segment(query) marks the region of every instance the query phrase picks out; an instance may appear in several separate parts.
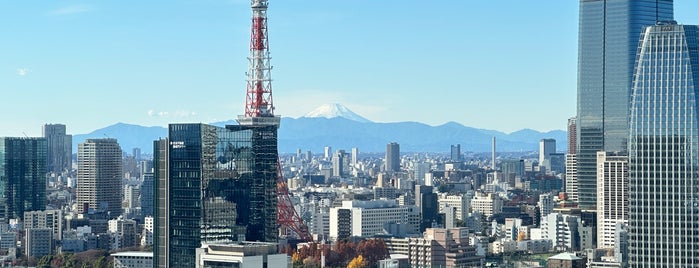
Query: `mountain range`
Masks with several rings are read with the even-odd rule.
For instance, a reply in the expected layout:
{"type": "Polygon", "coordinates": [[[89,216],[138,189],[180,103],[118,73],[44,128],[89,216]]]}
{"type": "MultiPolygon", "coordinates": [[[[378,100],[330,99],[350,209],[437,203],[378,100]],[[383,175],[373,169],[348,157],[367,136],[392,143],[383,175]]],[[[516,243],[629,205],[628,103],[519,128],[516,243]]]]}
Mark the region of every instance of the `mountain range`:
{"type": "MultiPolygon", "coordinates": [[[[461,152],[491,152],[492,137],[496,137],[497,151],[508,152],[537,151],[539,139],[552,138],[557,140],[557,151],[566,151],[567,132],[560,130],[542,132],[526,129],[507,134],[499,131],[474,128],[451,122],[437,126],[414,122],[378,123],[372,122],[338,104],[323,105],[305,116],[296,119],[287,117],[282,118],[279,133],[279,152],[284,153],[292,153],[299,149],[303,151],[322,152],[325,146],[331,146],[334,150],[343,149],[347,151],[356,146],[362,152],[385,152],[387,142],[399,142],[401,152],[449,152],[450,145],[461,144],[461,152]]],[[[151,153],[154,140],[167,137],[167,127],[149,127],[123,123],[118,123],[89,133],[73,136],[73,150],[77,153],[77,144],[88,138],[116,138],[124,151],[129,152],[134,148],[141,148],[143,153],[151,153]]],[[[223,126],[237,123],[232,120],[212,123],[212,125],[223,126]]]]}

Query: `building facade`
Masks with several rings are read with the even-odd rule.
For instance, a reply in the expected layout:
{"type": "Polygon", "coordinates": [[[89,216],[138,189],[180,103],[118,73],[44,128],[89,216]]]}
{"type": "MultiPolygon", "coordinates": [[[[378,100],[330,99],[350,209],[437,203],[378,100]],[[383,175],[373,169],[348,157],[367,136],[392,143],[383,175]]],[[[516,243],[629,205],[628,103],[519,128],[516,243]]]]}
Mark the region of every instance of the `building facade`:
{"type": "Polygon", "coordinates": [[[114,268],[153,268],[153,252],[119,252],[111,254],[114,259],[114,268]]]}
{"type": "Polygon", "coordinates": [[[110,218],[115,218],[122,214],[122,150],[116,139],[106,138],[104,139],[89,139],[78,145],[78,163],[77,176],[76,201],[79,213],[86,213],[95,212],[108,214],[110,218]]]}
{"type": "Polygon", "coordinates": [[[666,22],[646,28],[641,39],[633,89],[629,154],[629,267],[686,267],[699,265],[699,188],[699,121],[697,117],[697,83],[699,79],[699,27],[666,22]]]}
{"type": "Polygon", "coordinates": [[[238,241],[256,241],[277,242],[277,205],[276,192],[277,170],[277,126],[235,125],[223,128],[204,124],[170,124],[169,129],[169,136],[167,140],[157,141],[155,151],[157,200],[155,260],[158,267],[172,267],[179,264],[188,267],[195,267],[195,250],[205,243],[228,243],[238,241]]]}
{"type": "Polygon", "coordinates": [[[53,235],[53,239],[58,241],[63,239],[63,215],[62,210],[44,210],[42,211],[28,211],[24,212],[24,219],[23,223],[25,228],[48,228],[52,230],[53,235]]]}
{"type": "Polygon", "coordinates": [[[422,237],[409,238],[409,258],[411,267],[475,267],[482,267],[482,258],[476,255],[476,247],[469,245],[468,228],[462,228],[446,229],[440,228],[427,228],[422,237]]]}
{"type": "Polygon", "coordinates": [[[44,124],[42,130],[42,136],[47,140],[47,171],[50,172],[59,173],[71,170],[72,160],[72,135],[66,135],[66,125],[60,124],[44,124]]]}
{"type": "Polygon", "coordinates": [[[279,246],[275,243],[249,242],[244,243],[226,244],[206,244],[196,250],[196,264],[195,268],[224,267],[265,267],[292,268],[291,258],[287,255],[279,252],[278,248],[279,246]]]}
{"type": "Polygon", "coordinates": [[[387,144],[386,150],[385,161],[386,164],[385,169],[388,172],[400,172],[401,168],[400,161],[400,147],[398,143],[394,142],[387,144]]]}
{"type": "Polygon", "coordinates": [[[638,39],[644,26],[653,25],[658,20],[671,20],[673,16],[673,0],[581,0],[579,11],[578,65],[577,130],[577,148],[579,207],[589,209],[596,207],[596,151],[627,151],[630,94],[638,39]]]}
{"type": "Polygon", "coordinates": [[[539,143],[539,164],[540,166],[544,165],[545,161],[548,160],[550,161],[550,156],[551,154],[556,153],[556,140],[554,139],[541,139],[539,143]]]}
{"type": "Polygon", "coordinates": [[[46,207],[46,189],[47,185],[46,176],[46,164],[47,154],[46,139],[42,138],[16,138],[6,137],[0,139],[0,216],[6,224],[10,219],[23,219],[25,211],[44,210],[46,207]]]}
{"type": "Polygon", "coordinates": [[[385,234],[386,230],[390,229],[390,225],[400,225],[399,231],[408,234],[414,234],[418,233],[419,223],[419,212],[417,207],[413,206],[400,206],[393,200],[382,200],[360,201],[355,200],[353,201],[342,201],[342,207],[331,208],[329,216],[329,236],[331,240],[335,240],[350,237],[373,237],[377,235],[385,234]]]}
{"type": "Polygon", "coordinates": [[[615,244],[615,233],[616,225],[620,223],[624,224],[628,223],[628,157],[625,155],[618,155],[609,152],[599,151],[597,162],[598,163],[597,178],[598,192],[597,197],[597,244],[598,248],[614,248],[615,244]]]}

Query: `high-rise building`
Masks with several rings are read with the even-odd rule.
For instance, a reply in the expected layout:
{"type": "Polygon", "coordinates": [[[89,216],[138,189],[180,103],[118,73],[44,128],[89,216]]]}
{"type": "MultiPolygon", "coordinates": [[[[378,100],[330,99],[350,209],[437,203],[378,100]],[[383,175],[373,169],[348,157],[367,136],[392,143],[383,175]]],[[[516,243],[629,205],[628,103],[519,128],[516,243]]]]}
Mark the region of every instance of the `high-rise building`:
{"type": "Polygon", "coordinates": [[[277,242],[277,205],[276,192],[277,170],[277,153],[276,126],[231,125],[224,128],[203,124],[170,124],[169,129],[169,138],[164,142],[157,142],[154,153],[156,166],[157,199],[156,234],[155,245],[158,267],[194,267],[196,249],[204,243],[224,243],[247,240],[273,242],[277,242]],[[163,226],[170,226],[166,230],[163,226]]]}
{"type": "Polygon", "coordinates": [[[325,146],[324,149],[324,157],[326,160],[330,160],[332,156],[332,147],[330,146],[325,146]]]}
{"type": "Polygon", "coordinates": [[[570,154],[576,154],[577,150],[577,136],[576,117],[572,117],[568,119],[567,128],[567,153],[570,154]]]}
{"type": "Polygon", "coordinates": [[[356,148],[352,148],[351,153],[351,165],[355,168],[358,162],[358,156],[359,152],[358,148],[354,147],[356,148]]]}
{"type": "Polygon", "coordinates": [[[438,198],[436,193],[434,193],[434,189],[432,186],[416,185],[415,188],[415,205],[419,207],[420,213],[420,230],[421,232],[428,228],[432,227],[433,223],[438,224],[439,222],[439,207],[438,198]]]}
{"type": "Polygon", "coordinates": [[[60,124],[44,124],[42,130],[42,136],[46,138],[47,148],[47,171],[49,172],[60,173],[64,171],[70,171],[72,162],[72,135],[66,135],[66,125],[60,124]]]}
{"type": "Polygon", "coordinates": [[[400,161],[400,147],[398,143],[394,142],[387,144],[386,151],[385,161],[386,163],[386,167],[385,167],[387,172],[398,172],[401,170],[400,161]]]}
{"type": "Polygon", "coordinates": [[[451,145],[451,161],[457,162],[461,161],[461,148],[460,144],[455,144],[457,145],[451,145]]]}
{"type": "Polygon", "coordinates": [[[616,225],[620,223],[624,224],[628,223],[628,157],[625,155],[619,155],[609,152],[600,151],[598,154],[597,187],[598,185],[597,202],[597,242],[598,248],[613,248],[615,245],[615,235],[616,225]]]}
{"type": "Polygon", "coordinates": [[[550,160],[550,155],[554,153],[556,153],[556,140],[554,139],[541,139],[539,143],[539,166],[543,165],[546,160],[550,160]]]}
{"type": "Polygon", "coordinates": [[[629,140],[629,263],[629,267],[671,267],[696,266],[699,262],[699,187],[699,145],[698,90],[696,86],[699,81],[699,26],[679,25],[673,22],[664,22],[646,28],[640,42],[636,70],[634,77],[629,140]]]}
{"type": "Polygon", "coordinates": [[[152,172],[147,172],[149,173],[144,173],[143,177],[143,181],[141,185],[140,197],[139,199],[140,201],[141,213],[144,217],[147,216],[154,216],[154,193],[155,195],[154,188],[154,176],[152,172]]]}
{"type": "Polygon", "coordinates": [[[567,132],[567,143],[568,145],[567,152],[565,155],[565,178],[564,189],[568,197],[568,199],[574,202],[578,202],[578,190],[577,167],[577,118],[573,117],[568,119],[567,132]]]}
{"type": "Polygon", "coordinates": [[[333,172],[333,176],[336,177],[342,177],[344,173],[345,170],[344,163],[345,154],[343,150],[338,150],[337,152],[333,154],[332,160],[333,172]]]}
{"type": "Polygon", "coordinates": [[[141,160],[141,149],[139,148],[133,148],[132,150],[132,154],[135,160],[137,161],[141,160]]]}
{"type": "Polygon", "coordinates": [[[111,218],[115,218],[122,214],[122,150],[116,139],[108,138],[102,139],[89,139],[78,145],[78,155],[77,160],[78,164],[77,173],[76,201],[79,213],[87,213],[91,210],[101,213],[107,213],[111,218]]]}
{"type": "Polygon", "coordinates": [[[579,201],[578,196],[577,161],[577,154],[567,154],[565,157],[566,164],[565,162],[566,169],[565,178],[565,191],[570,201],[577,202],[579,201]]]}
{"type": "Polygon", "coordinates": [[[673,16],[673,0],[581,0],[579,11],[578,67],[577,130],[577,176],[579,196],[579,207],[588,209],[596,207],[596,151],[627,151],[629,107],[635,57],[640,34],[644,26],[652,25],[659,20],[671,20],[673,16]]]}
{"type": "Polygon", "coordinates": [[[545,217],[549,214],[553,212],[554,206],[553,197],[552,195],[547,193],[548,194],[542,194],[539,196],[539,200],[538,204],[540,211],[540,215],[541,217],[545,217]]]}
{"type": "Polygon", "coordinates": [[[46,209],[46,189],[47,185],[46,176],[46,168],[47,150],[45,138],[14,138],[6,137],[0,139],[0,216],[6,224],[10,219],[23,219],[25,211],[42,210],[46,209]]]}

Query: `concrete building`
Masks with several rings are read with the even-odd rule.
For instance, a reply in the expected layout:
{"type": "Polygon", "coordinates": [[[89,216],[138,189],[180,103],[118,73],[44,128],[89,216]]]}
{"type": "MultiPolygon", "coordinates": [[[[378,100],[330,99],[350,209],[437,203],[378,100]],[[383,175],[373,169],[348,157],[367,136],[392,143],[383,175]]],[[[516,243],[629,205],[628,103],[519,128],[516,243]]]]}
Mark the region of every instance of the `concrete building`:
{"type": "Polygon", "coordinates": [[[419,209],[415,206],[398,206],[395,200],[381,200],[361,201],[355,200],[353,201],[342,201],[342,207],[331,208],[329,218],[329,236],[331,240],[335,240],[350,237],[371,237],[386,234],[387,230],[391,224],[400,225],[399,231],[408,234],[414,234],[418,233],[419,221],[419,209]]]}
{"type": "Polygon", "coordinates": [[[140,200],[139,202],[140,194],[140,185],[136,185],[126,184],[123,188],[123,200],[122,204],[123,204],[122,208],[132,210],[140,206],[140,200]]]}
{"type": "Polygon", "coordinates": [[[48,255],[53,253],[54,242],[53,237],[53,230],[49,228],[29,228],[25,230],[25,243],[26,255],[32,257],[39,258],[43,256],[48,255]]]}
{"type": "Polygon", "coordinates": [[[471,210],[474,212],[480,212],[484,214],[486,218],[492,216],[493,214],[502,212],[503,202],[501,198],[493,194],[488,194],[486,195],[478,193],[471,199],[471,210]]]}
{"type": "Polygon", "coordinates": [[[615,230],[617,224],[628,224],[628,157],[624,155],[619,155],[612,153],[602,151],[597,154],[597,163],[598,167],[597,172],[597,185],[598,189],[597,198],[597,248],[613,248],[615,245],[615,230]]]}
{"type": "Polygon", "coordinates": [[[66,125],[60,124],[45,124],[42,128],[42,137],[46,138],[47,152],[47,166],[46,164],[47,171],[59,174],[65,171],[70,171],[72,163],[72,135],[66,135],[66,125]]]}
{"type": "Polygon", "coordinates": [[[553,200],[553,196],[550,194],[541,194],[539,197],[538,205],[540,210],[540,215],[541,217],[545,217],[549,214],[553,212],[554,204],[553,200]]]}
{"type": "Polygon", "coordinates": [[[539,165],[542,166],[547,160],[550,161],[550,156],[551,154],[556,153],[556,140],[554,139],[541,139],[539,143],[539,165]]]}
{"type": "Polygon", "coordinates": [[[444,229],[440,228],[427,228],[422,238],[409,238],[409,255],[411,267],[481,267],[482,263],[482,258],[476,255],[476,248],[468,244],[469,239],[467,228],[444,229]]]}
{"type": "Polygon", "coordinates": [[[454,162],[458,162],[462,161],[461,156],[461,148],[460,144],[455,144],[457,145],[451,145],[451,156],[450,160],[454,162]]]}
{"type": "Polygon", "coordinates": [[[63,236],[63,214],[61,210],[44,210],[40,211],[29,211],[24,213],[24,228],[36,228],[40,229],[47,228],[52,230],[53,239],[57,241],[62,240],[63,236]]]}
{"type": "Polygon", "coordinates": [[[117,253],[112,253],[111,255],[114,259],[114,268],[153,268],[153,252],[119,252],[117,253]]]}
{"type": "Polygon", "coordinates": [[[151,216],[146,216],[144,219],[143,229],[141,237],[140,245],[143,246],[148,246],[153,244],[154,224],[154,218],[151,216]]]}
{"type": "Polygon", "coordinates": [[[386,165],[385,166],[385,170],[388,172],[400,172],[401,170],[400,159],[400,147],[398,143],[393,142],[388,144],[387,143],[385,161],[386,165]]]}
{"type": "Polygon", "coordinates": [[[275,243],[253,242],[243,242],[232,244],[205,244],[196,250],[196,268],[219,267],[277,267],[281,268],[283,267],[292,268],[291,257],[285,254],[278,253],[278,245],[275,243]]]}
{"type": "Polygon", "coordinates": [[[122,182],[122,151],[116,139],[104,138],[106,139],[89,139],[78,145],[78,156],[77,160],[78,164],[77,175],[76,201],[79,213],[88,213],[92,211],[109,214],[111,218],[115,218],[122,214],[122,182]]]}
{"type": "Polygon", "coordinates": [[[137,241],[136,224],[135,220],[124,219],[120,216],[119,218],[108,221],[108,231],[112,237],[112,242],[111,249],[114,250],[122,248],[130,247],[138,245],[137,241]]]}
{"type": "MultiPolygon", "coordinates": [[[[541,238],[550,240],[555,250],[563,251],[567,250],[571,250],[575,251],[580,249],[580,234],[578,229],[581,225],[580,217],[558,213],[551,213],[545,217],[542,217],[541,228],[541,238]]],[[[534,239],[539,238],[531,236],[534,239]]]]}
{"type": "Polygon", "coordinates": [[[579,201],[578,196],[578,192],[577,165],[577,158],[575,154],[566,154],[566,160],[565,158],[566,163],[565,184],[565,191],[567,195],[569,200],[577,203],[579,201]]]}
{"type": "Polygon", "coordinates": [[[470,203],[471,199],[467,195],[463,194],[452,194],[442,193],[438,195],[439,210],[442,214],[445,207],[449,206],[456,209],[456,219],[464,221],[470,210],[470,203]]]}
{"type": "Polygon", "coordinates": [[[547,259],[547,268],[582,268],[586,267],[586,260],[579,257],[572,253],[563,252],[557,255],[552,256],[547,259]]]}
{"type": "Polygon", "coordinates": [[[355,147],[351,149],[351,164],[353,168],[356,168],[358,161],[359,149],[355,147]]]}

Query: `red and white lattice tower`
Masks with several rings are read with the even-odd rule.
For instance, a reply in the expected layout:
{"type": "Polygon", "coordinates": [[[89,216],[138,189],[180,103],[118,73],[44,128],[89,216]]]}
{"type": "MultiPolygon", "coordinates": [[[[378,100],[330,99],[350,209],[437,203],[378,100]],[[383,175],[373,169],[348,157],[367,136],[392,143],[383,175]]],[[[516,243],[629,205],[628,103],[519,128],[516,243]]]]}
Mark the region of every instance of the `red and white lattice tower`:
{"type": "Polygon", "coordinates": [[[246,96],[245,117],[274,117],[274,109],[272,96],[270,55],[268,47],[267,12],[268,0],[252,0],[252,23],[250,47],[249,66],[247,74],[247,85],[246,96]]]}
{"type": "MultiPolygon", "coordinates": [[[[274,109],[271,84],[271,70],[268,41],[267,14],[268,0],[252,0],[252,22],[249,63],[247,78],[245,114],[239,117],[238,121],[241,125],[260,126],[279,126],[280,118],[274,115],[274,109]]],[[[288,188],[282,174],[281,163],[277,160],[277,222],[282,235],[295,237],[307,241],[312,241],[312,237],[307,227],[295,209],[290,199],[288,188]]]]}

